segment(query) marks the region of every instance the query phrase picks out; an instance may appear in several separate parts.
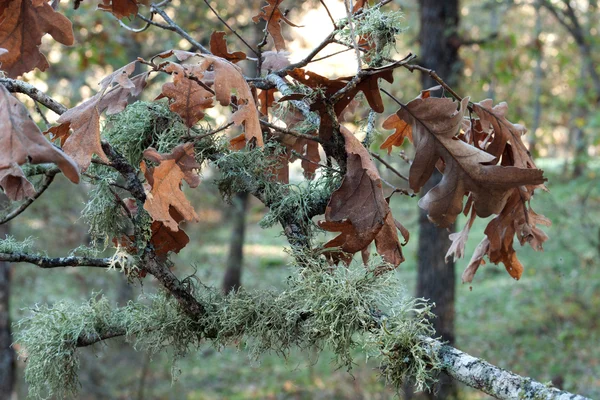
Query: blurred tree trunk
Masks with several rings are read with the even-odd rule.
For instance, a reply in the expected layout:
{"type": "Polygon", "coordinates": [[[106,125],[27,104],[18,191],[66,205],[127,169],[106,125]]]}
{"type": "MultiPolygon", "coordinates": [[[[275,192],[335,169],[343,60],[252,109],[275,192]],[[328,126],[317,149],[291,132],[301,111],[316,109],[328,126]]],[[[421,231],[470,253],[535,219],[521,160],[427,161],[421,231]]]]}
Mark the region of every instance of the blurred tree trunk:
{"type": "MultiPolygon", "coordinates": [[[[425,211],[420,210],[419,223],[417,297],[424,297],[437,305],[433,310],[437,317],[432,322],[438,336],[452,345],[454,341],[455,293],[455,270],[453,262],[445,263],[444,256],[450,245],[448,230],[438,228],[429,221],[425,211]]],[[[419,37],[421,46],[419,62],[425,67],[435,70],[451,87],[456,87],[461,69],[458,52],[461,41],[458,35],[459,17],[459,0],[420,0],[420,32],[419,37]]],[[[457,389],[451,378],[444,374],[440,378],[435,394],[431,393],[426,396],[431,399],[435,398],[442,399],[455,398],[457,389]]],[[[440,181],[441,175],[437,170],[420,193],[425,193],[440,181]]],[[[421,80],[423,88],[428,88],[438,84],[428,76],[423,74],[421,80]]]]}
{"type": "Polygon", "coordinates": [[[245,192],[235,194],[232,200],[231,214],[232,228],[228,259],[222,288],[225,293],[239,289],[241,285],[241,280],[243,261],[243,247],[245,239],[245,234],[246,210],[249,198],[249,194],[245,192]]]}
{"type": "Polygon", "coordinates": [[[541,0],[536,0],[535,7],[535,14],[536,18],[534,32],[534,37],[536,49],[536,64],[534,74],[534,109],[531,130],[528,136],[529,140],[529,150],[531,154],[535,156],[537,151],[536,146],[536,132],[540,125],[541,115],[541,100],[542,92],[543,70],[542,66],[543,60],[543,49],[540,37],[542,30],[542,20],[540,11],[541,7],[541,0]]]}
{"type": "MultiPolygon", "coordinates": [[[[9,301],[10,299],[10,263],[0,261],[0,400],[10,399],[14,387],[15,375],[15,353],[11,346],[12,342],[9,301]]],[[[6,222],[5,224],[0,225],[0,238],[4,239],[9,232],[9,226],[6,222]]],[[[8,200],[4,194],[0,192],[0,210],[2,210],[7,206],[8,200]]]]}

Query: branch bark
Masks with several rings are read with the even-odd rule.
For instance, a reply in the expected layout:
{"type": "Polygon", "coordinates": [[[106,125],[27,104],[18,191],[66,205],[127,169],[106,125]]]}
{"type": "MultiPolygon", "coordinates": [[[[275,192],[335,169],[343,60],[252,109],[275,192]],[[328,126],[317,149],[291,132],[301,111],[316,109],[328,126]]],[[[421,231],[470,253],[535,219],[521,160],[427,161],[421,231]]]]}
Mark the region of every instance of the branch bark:
{"type": "Polygon", "coordinates": [[[579,400],[591,400],[586,397],[560,390],[495,366],[482,359],[476,358],[453,347],[434,339],[427,338],[426,341],[430,343],[442,361],[444,371],[453,378],[471,387],[481,391],[498,399],[512,400],[517,399],[531,400],[538,399],[579,400]]]}

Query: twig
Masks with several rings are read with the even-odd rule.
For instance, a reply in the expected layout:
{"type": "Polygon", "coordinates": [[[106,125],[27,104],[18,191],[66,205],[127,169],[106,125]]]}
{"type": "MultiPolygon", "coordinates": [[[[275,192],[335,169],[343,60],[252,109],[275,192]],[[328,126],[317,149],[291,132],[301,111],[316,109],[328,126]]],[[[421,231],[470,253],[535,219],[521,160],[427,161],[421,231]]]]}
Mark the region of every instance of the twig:
{"type": "Polygon", "coordinates": [[[190,36],[189,34],[178,25],[167,15],[165,11],[155,5],[151,5],[151,11],[160,15],[167,23],[171,29],[168,29],[175,32],[185,39],[191,44],[200,50],[201,54],[211,54],[211,52],[201,44],[190,36]]]}
{"type": "Polygon", "coordinates": [[[67,107],[58,102],[32,85],[23,81],[6,78],[0,78],[0,84],[4,85],[9,92],[16,92],[25,94],[34,100],[45,106],[47,108],[60,115],[67,111],[67,107]]]}
{"type": "Polygon", "coordinates": [[[187,135],[181,136],[182,141],[183,140],[190,141],[197,141],[207,137],[211,136],[227,129],[233,125],[235,123],[231,122],[215,130],[209,132],[205,134],[197,135],[187,135]]]}
{"type": "Polygon", "coordinates": [[[238,38],[243,42],[246,47],[252,51],[255,55],[259,56],[259,52],[255,50],[252,46],[231,27],[218,13],[210,4],[208,0],[204,0],[204,2],[218,19],[238,38]]]}
{"type": "Polygon", "coordinates": [[[30,205],[46,191],[53,181],[55,177],[60,171],[58,168],[52,168],[47,170],[44,174],[45,176],[41,186],[40,187],[33,197],[29,198],[22,204],[16,209],[11,212],[7,215],[0,221],[0,225],[8,222],[16,217],[26,210],[30,205]]]}
{"type": "MultiPolygon", "coordinates": [[[[310,124],[317,126],[319,125],[319,117],[315,113],[311,112],[309,105],[302,101],[294,100],[289,101],[300,111],[310,124]]],[[[273,73],[268,75],[265,79],[270,82],[274,84],[277,88],[284,96],[294,94],[293,90],[289,87],[288,83],[281,77],[273,73]]]]}
{"type": "Polygon", "coordinates": [[[313,141],[320,143],[323,142],[316,136],[310,135],[292,131],[291,130],[280,127],[269,122],[268,121],[260,120],[260,123],[265,126],[275,130],[278,132],[296,137],[305,139],[313,141]]]}
{"type": "Polygon", "coordinates": [[[408,178],[403,175],[392,166],[386,161],[377,154],[374,152],[370,152],[371,156],[372,156],[376,159],[383,164],[391,171],[396,175],[402,179],[408,182],[408,178]]]}
{"type": "Polygon", "coordinates": [[[442,79],[434,70],[428,69],[419,65],[415,64],[407,64],[403,67],[407,69],[412,73],[415,70],[421,71],[429,76],[438,83],[456,99],[460,102],[463,98],[456,93],[449,85],[445,83],[442,79]]]}
{"type": "Polygon", "coordinates": [[[37,112],[43,120],[45,129],[43,130],[47,130],[50,125],[49,121],[48,120],[42,111],[39,106],[39,104],[35,99],[34,101],[34,106],[37,112]]]}
{"type": "Polygon", "coordinates": [[[63,267],[84,267],[107,268],[111,266],[112,258],[99,258],[79,257],[75,256],[52,258],[36,255],[21,253],[0,253],[0,261],[15,262],[25,262],[36,265],[44,269],[47,269],[63,267]]]}
{"type": "Polygon", "coordinates": [[[333,25],[335,31],[336,29],[337,31],[337,25],[330,11],[324,1],[325,0],[320,0],[321,5],[322,4],[326,11],[333,25]]]}
{"type": "Polygon", "coordinates": [[[357,72],[360,73],[362,69],[361,54],[356,39],[356,35],[353,22],[352,21],[352,17],[353,15],[351,11],[353,7],[352,6],[352,0],[344,0],[344,4],[347,12],[348,23],[350,30],[350,36],[356,53],[357,65],[357,72]]]}
{"type": "MultiPolygon", "coordinates": [[[[153,24],[144,18],[142,18],[141,14],[138,13],[138,16],[146,22],[145,26],[141,28],[132,28],[126,24],[121,20],[118,20],[120,26],[129,31],[135,33],[139,33],[143,32],[149,28],[149,27],[153,24]]],[[[154,14],[151,14],[151,19],[154,14]]]]}

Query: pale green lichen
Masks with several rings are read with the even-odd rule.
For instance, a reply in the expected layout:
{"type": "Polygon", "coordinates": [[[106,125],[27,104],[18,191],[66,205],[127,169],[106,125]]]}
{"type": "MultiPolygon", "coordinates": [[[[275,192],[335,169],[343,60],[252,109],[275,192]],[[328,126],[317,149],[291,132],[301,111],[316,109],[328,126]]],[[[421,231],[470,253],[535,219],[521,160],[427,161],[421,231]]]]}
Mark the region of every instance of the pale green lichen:
{"type": "Polygon", "coordinates": [[[90,179],[93,186],[89,192],[89,199],[81,213],[81,217],[88,226],[93,246],[106,248],[113,238],[121,237],[131,230],[131,221],[129,221],[121,204],[117,201],[114,193],[115,189],[110,186],[116,183],[119,175],[116,171],[108,167],[102,165],[92,164],[88,170],[88,174],[94,178],[90,179]]]}
{"type": "Polygon", "coordinates": [[[13,236],[7,234],[5,238],[0,238],[0,253],[6,253],[10,254],[17,253],[23,253],[32,254],[32,249],[35,243],[35,238],[29,237],[21,241],[16,240],[13,236]]]}
{"type": "MultiPolygon", "coordinates": [[[[404,30],[401,26],[403,18],[403,13],[399,11],[383,11],[378,7],[367,9],[361,14],[353,19],[353,25],[355,37],[364,40],[371,49],[363,54],[362,59],[368,66],[379,66],[385,63],[385,58],[390,57],[392,49],[395,49],[396,40],[396,36],[404,30]]],[[[350,25],[346,24],[339,34],[342,41],[350,46],[353,46],[352,33],[350,25]]]]}
{"type": "MultiPolygon", "coordinates": [[[[383,375],[388,381],[397,386],[409,377],[422,387],[428,387],[432,381],[432,373],[439,369],[439,361],[420,337],[433,332],[426,318],[430,313],[428,304],[399,296],[399,283],[393,274],[378,275],[360,265],[329,270],[321,259],[313,259],[313,264],[297,270],[289,280],[286,290],[241,291],[224,296],[218,290],[194,285],[193,292],[206,311],[199,319],[193,319],[183,312],[172,297],[161,294],[147,296],[145,302],[131,302],[124,308],[112,309],[105,297],[96,297],[80,306],[61,302],[51,307],[35,307],[32,315],[17,324],[18,331],[15,340],[21,347],[21,356],[27,357],[25,377],[30,386],[30,397],[75,396],[78,388],[77,371],[79,364],[76,348],[78,338],[91,337],[107,332],[122,332],[135,348],[155,353],[170,347],[178,359],[208,340],[218,347],[234,345],[247,349],[253,358],[270,351],[285,355],[292,348],[332,348],[338,364],[349,369],[353,363],[352,350],[359,346],[365,347],[371,356],[381,357],[383,375]]],[[[373,266],[382,263],[379,259],[373,261],[373,266]]]]}

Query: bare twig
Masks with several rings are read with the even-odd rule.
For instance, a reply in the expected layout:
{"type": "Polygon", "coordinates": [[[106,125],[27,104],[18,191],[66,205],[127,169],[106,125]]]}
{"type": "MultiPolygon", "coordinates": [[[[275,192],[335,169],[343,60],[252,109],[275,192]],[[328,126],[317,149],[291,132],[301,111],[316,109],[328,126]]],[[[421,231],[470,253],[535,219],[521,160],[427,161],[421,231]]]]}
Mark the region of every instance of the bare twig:
{"type": "Polygon", "coordinates": [[[362,69],[361,52],[360,52],[358,44],[356,40],[356,35],[353,21],[352,20],[353,15],[351,11],[353,7],[352,4],[353,4],[352,0],[344,0],[344,4],[346,9],[347,17],[350,30],[350,37],[356,53],[357,65],[357,72],[360,73],[362,69]]]}
{"type": "Polygon", "coordinates": [[[259,52],[254,49],[250,44],[231,27],[218,13],[210,4],[208,0],[204,0],[204,2],[209,8],[212,12],[219,20],[221,22],[239,39],[243,42],[246,47],[252,51],[255,55],[259,56],[259,52]]]}
{"type": "Polygon", "coordinates": [[[322,4],[326,11],[333,25],[334,30],[337,30],[337,25],[331,13],[324,0],[320,0],[321,5],[322,4]]]}
{"type": "Polygon", "coordinates": [[[0,84],[4,85],[9,92],[16,92],[25,94],[42,105],[60,115],[67,111],[67,107],[63,105],[32,85],[23,81],[6,78],[0,78],[0,84]]]}
{"type": "Polygon", "coordinates": [[[372,156],[384,165],[397,176],[406,181],[408,181],[408,178],[403,175],[398,171],[390,164],[381,157],[376,153],[374,152],[370,152],[371,156],[372,156]]]}
{"type": "Polygon", "coordinates": [[[267,121],[261,120],[260,119],[260,123],[265,126],[270,128],[280,133],[290,135],[296,137],[305,139],[321,143],[321,140],[316,136],[295,132],[291,130],[280,127],[267,121]]]}
{"type": "Polygon", "coordinates": [[[227,129],[233,125],[235,123],[231,122],[221,127],[207,133],[199,135],[187,135],[181,136],[182,141],[183,140],[190,141],[198,141],[204,138],[214,135],[227,129]]]}
{"type": "Polygon", "coordinates": [[[11,212],[2,219],[0,221],[0,225],[8,222],[16,217],[26,210],[30,205],[46,191],[53,181],[55,177],[60,171],[58,168],[52,168],[47,170],[44,174],[45,176],[41,185],[33,197],[29,198],[22,204],[16,209],[11,212]]]}
{"type": "Polygon", "coordinates": [[[201,44],[193,38],[183,29],[178,25],[167,15],[165,11],[155,5],[151,5],[151,10],[152,12],[160,15],[167,23],[171,30],[175,32],[185,39],[191,44],[197,48],[203,54],[211,54],[211,52],[201,44]]]}

